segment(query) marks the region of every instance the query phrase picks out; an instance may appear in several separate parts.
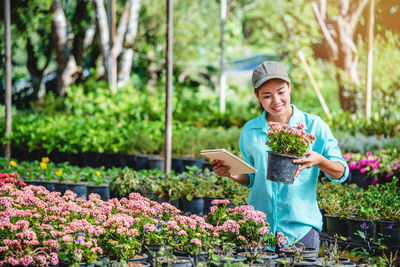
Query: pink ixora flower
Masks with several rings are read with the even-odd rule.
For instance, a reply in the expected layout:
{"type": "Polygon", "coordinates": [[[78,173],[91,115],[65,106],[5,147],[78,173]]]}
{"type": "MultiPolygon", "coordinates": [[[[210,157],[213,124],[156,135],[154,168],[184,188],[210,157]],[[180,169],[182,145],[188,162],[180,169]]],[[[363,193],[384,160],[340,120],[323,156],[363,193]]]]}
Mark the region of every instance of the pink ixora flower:
{"type": "Polygon", "coordinates": [[[202,244],[201,240],[197,239],[198,238],[193,238],[190,242],[190,243],[195,244],[201,247],[202,245],[202,244]]]}

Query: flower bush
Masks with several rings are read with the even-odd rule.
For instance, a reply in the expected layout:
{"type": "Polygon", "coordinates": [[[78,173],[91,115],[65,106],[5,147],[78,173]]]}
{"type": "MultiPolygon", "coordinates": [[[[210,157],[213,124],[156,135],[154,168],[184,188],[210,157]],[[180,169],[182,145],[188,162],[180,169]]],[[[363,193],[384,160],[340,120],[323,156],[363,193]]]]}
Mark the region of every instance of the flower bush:
{"type": "MultiPolygon", "coordinates": [[[[91,263],[104,256],[117,260],[128,260],[141,253],[146,246],[155,245],[168,245],[174,250],[196,255],[211,248],[216,244],[223,246],[229,244],[253,246],[273,246],[280,240],[270,232],[263,213],[256,211],[250,206],[239,206],[234,209],[225,208],[229,201],[225,200],[215,200],[209,216],[201,217],[195,215],[185,216],[177,209],[168,203],[157,203],[137,193],[131,193],[128,198],[103,200],[96,194],[90,194],[88,200],[80,198],[74,193],[67,190],[63,197],[59,192],[50,192],[41,186],[27,186],[18,188],[14,181],[0,185],[0,265],[9,264],[37,265],[42,266],[63,262],[76,267],[82,262],[91,263]]],[[[2,174],[2,178],[9,179],[9,175],[2,174]]]]}
{"type": "Polygon", "coordinates": [[[379,183],[383,183],[390,182],[393,177],[400,177],[400,159],[399,155],[397,151],[385,150],[379,150],[381,151],[362,153],[347,153],[342,157],[347,161],[350,171],[357,171],[362,174],[374,176],[372,177],[376,178],[372,181],[372,185],[375,185],[379,183]]]}
{"type": "Polygon", "coordinates": [[[278,123],[274,122],[269,122],[268,125],[270,128],[268,135],[269,140],[265,143],[270,147],[272,152],[289,155],[296,156],[298,157],[303,155],[311,144],[315,141],[315,137],[312,133],[307,133],[304,129],[305,125],[298,123],[296,129],[287,124],[282,125],[278,123]]]}
{"type": "Polygon", "coordinates": [[[214,231],[213,236],[223,241],[228,241],[232,242],[237,246],[244,246],[250,249],[254,249],[266,247],[273,248],[280,242],[284,243],[284,239],[277,240],[279,239],[270,231],[268,223],[265,222],[266,216],[263,212],[255,211],[253,207],[245,205],[243,206],[238,206],[233,209],[226,208],[230,201],[225,199],[222,200],[216,200],[212,201],[213,206],[210,208],[210,212],[206,218],[206,221],[214,226],[214,231]]]}

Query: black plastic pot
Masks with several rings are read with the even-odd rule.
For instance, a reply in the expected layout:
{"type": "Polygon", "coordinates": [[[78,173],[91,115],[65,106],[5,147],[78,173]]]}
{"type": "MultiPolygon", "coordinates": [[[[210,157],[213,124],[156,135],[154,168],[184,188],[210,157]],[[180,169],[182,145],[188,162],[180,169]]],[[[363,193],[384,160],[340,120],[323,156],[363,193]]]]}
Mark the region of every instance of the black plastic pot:
{"type": "Polygon", "coordinates": [[[96,152],[86,152],[82,154],[83,160],[83,165],[86,166],[94,167],[98,167],[100,166],[100,162],[101,154],[100,154],[96,152]]]}
{"type": "Polygon", "coordinates": [[[203,197],[195,197],[190,201],[189,201],[185,198],[181,198],[179,201],[179,207],[183,212],[188,213],[199,215],[202,215],[204,206],[204,201],[203,197]]]}
{"type": "Polygon", "coordinates": [[[369,188],[367,187],[372,184],[372,182],[374,179],[375,178],[367,173],[362,174],[358,171],[360,170],[352,170],[350,173],[350,178],[348,178],[350,181],[350,183],[353,183],[362,188],[365,190],[369,188]]]}
{"type": "Polygon", "coordinates": [[[120,153],[120,166],[123,167],[128,167],[134,169],[135,169],[136,157],[136,155],[130,154],[126,154],[122,153],[121,155],[120,153]]]}
{"type": "Polygon", "coordinates": [[[377,222],[376,227],[376,234],[378,238],[382,237],[383,239],[383,243],[389,247],[394,248],[399,248],[400,246],[400,222],[397,222],[381,220],[377,222]]]}
{"type": "MultiPolygon", "coordinates": [[[[93,267],[95,266],[95,262],[89,264],[85,262],[80,262],[79,265],[79,267],[93,267]]],[[[68,267],[72,265],[72,263],[68,262],[60,262],[59,265],[59,267],[68,267]]]]}
{"type": "Polygon", "coordinates": [[[153,170],[158,169],[162,171],[164,170],[164,159],[157,155],[152,155],[148,157],[148,165],[150,170],[153,170]]]}
{"type": "Polygon", "coordinates": [[[59,163],[68,161],[68,158],[66,153],[61,152],[57,150],[53,150],[50,154],[50,160],[54,163],[59,163]]]}
{"type": "Polygon", "coordinates": [[[51,192],[55,191],[55,183],[57,182],[45,181],[32,181],[28,180],[24,182],[28,185],[38,186],[42,186],[46,188],[47,190],[51,192]]]}
{"type": "Polygon", "coordinates": [[[214,200],[220,200],[225,198],[219,197],[203,197],[204,202],[203,213],[204,215],[208,215],[208,214],[210,211],[211,206],[212,206],[211,202],[214,200]]]}
{"type": "Polygon", "coordinates": [[[77,194],[77,197],[85,199],[87,198],[87,184],[85,183],[68,183],[58,182],[60,183],[55,183],[55,191],[60,192],[62,196],[63,195],[65,194],[66,190],[69,190],[77,194]]]}
{"type": "Polygon", "coordinates": [[[81,153],[68,153],[66,154],[67,158],[67,161],[72,165],[78,166],[82,166],[83,160],[83,154],[81,153]]]}
{"type": "Polygon", "coordinates": [[[338,234],[336,235],[342,236],[347,238],[349,235],[348,225],[347,220],[341,219],[340,217],[331,215],[325,214],[326,222],[326,228],[328,233],[332,235],[338,234]]]}
{"type": "Polygon", "coordinates": [[[358,244],[363,245],[361,244],[366,244],[366,241],[358,235],[356,234],[359,230],[360,231],[367,235],[366,238],[370,238],[374,239],[376,234],[376,226],[374,222],[370,220],[351,218],[347,218],[347,219],[349,234],[348,239],[349,237],[349,242],[358,244]]]}
{"type": "Polygon", "coordinates": [[[100,157],[100,166],[104,166],[105,168],[120,167],[121,167],[120,156],[120,154],[108,153],[102,153],[100,157]]]}
{"type": "Polygon", "coordinates": [[[195,255],[191,255],[186,252],[180,251],[174,251],[173,253],[175,256],[186,257],[190,258],[194,265],[195,266],[200,262],[206,262],[207,260],[208,252],[200,252],[199,254],[195,255]]]}
{"type": "Polygon", "coordinates": [[[125,260],[128,262],[145,262],[148,258],[148,254],[146,253],[144,253],[140,255],[136,255],[135,257],[125,260]]]}
{"type": "Polygon", "coordinates": [[[184,167],[184,171],[186,171],[186,167],[189,166],[196,166],[200,169],[202,169],[203,165],[203,164],[205,161],[205,159],[203,158],[194,158],[196,159],[188,158],[184,158],[183,161],[184,167]]]}
{"type": "Polygon", "coordinates": [[[212,171],[212,169],[213,165],[209,162],[203,162],[202,166],[202,170],[206,170],[207,169],[211,171],[212,171]]]}
{"type": "Polygon", "coordinates": [[[160,257],[156,259],[156,263],[157,262],[155,266],[167,267],[171,266],[180,267],[192,267],[193,265],[193,261],[188,257],[183,257],[177,256],[176,258],[172,259],[170,259],[169,263],[168,260],[164,257],[160,257]]]}
{"type": "MultiPolygon", "coordinates": [[[[304,251],[301,252],[301,257],[304,259],[316,259],[318,256],[318,252],[316,249],[312,248],[305,248],[304,251]]],[[[284,249],[280,249],[279,251],[280,253],[282,252],[288,257],[292,257],[296,254],[292,251],[289,251],[284,249]]]]}
{"type": "Polygon", "coordinates": [[[294,180],[294,176],[300,164],[295,164],[291,161],[300,157],[297,157],[286,155],[275,153],[271,151],[268,151],[268,158],[267,175],[266,179],[277,182],[281,182],[287,184],[293,184],[294,180]]]}
{"type": "Polygon", "coordinates": [[[258,255],[252,255],[252,252],[243,252],[237,254],[240,256],[245,257],[245,263],[250,263],[251,260],[254,259],[254,262],[264,263],[268,263],[278,258],[278,254],[271,252],[270,252],[261,251],[256,254],[258,255]],[[250,253],[250,255],[248,254],[250,253]]]}
{"type": "Polygon", "coordinates": [[[213,265],[212,261],[210,266],[214,267],[219,266],[239,266],[240,263],[245,261],[245,257],[239,256],[221,256],[219,259],[219,263],[218,265],[214,264],[213,265]]]}
{"type": "Polygon", "coordinates": [[[106,200],[110,199],[110,193],[109,186],[107,185],[87,185],[87,195],[88,197],[91,193],[95,193],[99,195],[103,201],[108,201],[106,200]]]}
{"type": "Polygon", "coordinates": [[[146,155],[141,154],[137,154],[135,158],[135,170],[149,169],[148,158],[146,155]]]}
{"type": "Polygon", "coordinates": [[[175,173],[181,173],[185,171],[184,160],[183,158],[172,158],[171,165],[171,169],[174,170],[175,173]]]}

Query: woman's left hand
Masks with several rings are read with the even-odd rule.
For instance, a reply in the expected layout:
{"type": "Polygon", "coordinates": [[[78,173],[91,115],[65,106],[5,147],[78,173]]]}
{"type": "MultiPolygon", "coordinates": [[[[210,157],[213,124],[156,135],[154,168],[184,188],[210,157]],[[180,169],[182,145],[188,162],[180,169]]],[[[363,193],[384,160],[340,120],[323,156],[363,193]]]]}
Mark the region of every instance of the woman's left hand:
{"type": "Polygon", "coordinates": [[[293,163],[297,164],[301,164],[296,173],[294,179],[296,179],[300,172],[305,169],[308,168],[310,168],[316,165],[318,165],[323,161],[324,157],[320,154],[314,151],[306,151],[306,153],[301,156],[305,158],[297,159],[293,160],[293,163]]]}

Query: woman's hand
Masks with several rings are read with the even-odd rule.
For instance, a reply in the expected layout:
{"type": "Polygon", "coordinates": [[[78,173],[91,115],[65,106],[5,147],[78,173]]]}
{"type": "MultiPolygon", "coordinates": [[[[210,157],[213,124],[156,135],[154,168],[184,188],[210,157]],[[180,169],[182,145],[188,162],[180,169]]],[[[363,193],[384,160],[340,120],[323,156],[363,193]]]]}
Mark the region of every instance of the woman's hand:
{"type": "Polygon", "coordinates": [[[297,164],[301,164],[296,173],[294,179],[296,179],[300,172],[305,169],[308,168],[310,168],[316,165],[320,165],[323,161],[325,158],[320,154],[314,151],[306,151],[306,153],[301,156],[306,158],[297,159],[293,160],[293,163],[297,164]]]}
{"type": "Polygon", "coordinates": [[[216,175],[221,176],[231,177],[231,175],[229,171],[230,167],[222,164],[225,162],[221,160],[214,159],[211,163],[213,166],[213,168],[212,168],[216,175]]]}

